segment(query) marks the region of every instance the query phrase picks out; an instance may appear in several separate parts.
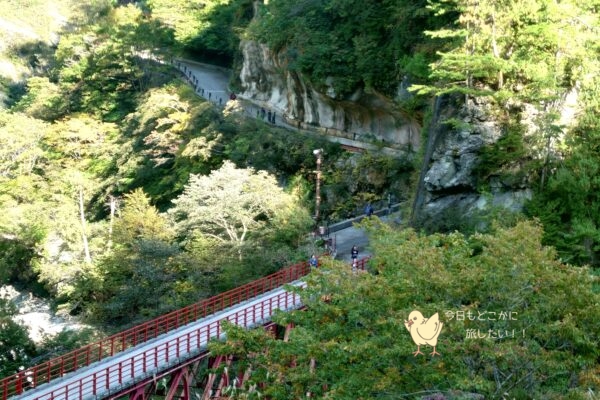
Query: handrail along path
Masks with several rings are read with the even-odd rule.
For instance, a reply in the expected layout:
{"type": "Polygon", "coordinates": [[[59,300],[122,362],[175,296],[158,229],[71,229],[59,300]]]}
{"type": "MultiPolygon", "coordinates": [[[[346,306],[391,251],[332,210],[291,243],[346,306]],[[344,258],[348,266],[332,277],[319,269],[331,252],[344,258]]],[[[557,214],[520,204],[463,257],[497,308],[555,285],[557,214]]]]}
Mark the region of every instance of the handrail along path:
{"type": "Polygon", "coordinates": [[[237,304],[268,292],[301,278],[309,272],[309,267],[307,263],[303,262],[285,268],[270,275],[183,308],[164,315],[78,349],[22,371],[18,373],[0,380],[0,392],[2,400],[62,377],[66,374],[90,365],[165,334],[237,304]]]}
{"type": "MultiPolygon", "coordinates": [[[[206,351],[206,346],[211,339],[224,337],[221,327],[222,321],[229,321],[237,325],[249,328],[257,327],[269,322],[274,310],[288,310],[300,308],[302,304],[298,294],[285,290],[285,285],[305,286],[301,279],[311,271],[308,263],[302,262],[285,268],[275,273],[214,297],[173,312],[77,350],[15,374],[0,381],[0,392],[3,400],[10,398],[17,400],[67,400],[101,398],[118,393],[140,381],[179,364],[194,356],[206,351]]],[[[359,269],[364,269],[367,259],[359,261],[359,269]]]]}

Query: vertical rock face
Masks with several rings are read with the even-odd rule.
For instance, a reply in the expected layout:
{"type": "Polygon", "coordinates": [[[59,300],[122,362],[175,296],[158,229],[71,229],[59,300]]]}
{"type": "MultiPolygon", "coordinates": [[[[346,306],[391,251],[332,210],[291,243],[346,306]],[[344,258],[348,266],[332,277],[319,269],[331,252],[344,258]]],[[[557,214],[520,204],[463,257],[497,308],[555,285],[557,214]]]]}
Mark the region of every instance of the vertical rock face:
{"type": "MultiPolygon", "coordinates": [[[[427,166],[423,179],[424,199],[419,211],[421,215],[420,220],[433,227],[439,223],[451,228],[452,223],[448,219],[467,221],[477,225],[477,216],[493,208],[517,212],[521,211],[526,201],[532,198],[529,178],[522,168],[521,161],[525,166],[526,161],[521,160],[505,167],[504,173],[495,172],[486,177],[486,182],[477,182],[476,169],[481,161],[481,151],[486,146],[495,144],[505,134],[504,129],[491,115],[489,104],[483,99],[472,99],[467,107],[463,106],[445,117],[454,119],[459,122],[453,128],[445,129],[435,145],[431,161],[427,166]],[[485,193],[481,193],[481,186],[486,188],[485,193]]],[[[572,126],[576,121],[578,92],[575,88],[565,94],[561,101],[553,109],[543,110],[526,103],[515,103],[510,106],[510,112],[518,114],[518,119],[522,129],[523,140],[527,142],[526,158],[542,160],[550,153],[554,153],[554,157],[560,157],[560,144],[565,139],[563,135],[546,138],[538,121],[544,119],[544,113],[557,112],[559,126],[564,127],[572,126]]]]}
{"type": "MultiPolygon", "coordinates": [[[[504,135],[503,128],[491,117],[485,99],[472,99],[472,103],[465,107],[445,106],[442,120],[454,120],[456,126],[450,127],[442,121],[437,132],[430,131],[429,136],[435,135],[435,140],[426,146],[428,156],[421,175],[421,185],[417,195],[420,200],[413,210],[421,224],[433,230],[459,228],[463,224],[478,225],[477,217],[495,208],[518,212],[532,195],[526,177],[515,167],[513,178],[507,179],[501,174],[490,174],[484,184],[476,181],[477,170],[484,147],[494,144],[504,135]],[[481,187],[485,187],[485,193],[481,193],[481,187]]],[[[376,140],[387,145],[405,149],[415,149],[427,143],[420,143],[420,126],[395,108],[391,100],[377,93],[366,93],[360,90],[345,98],[340,98],[333,89],[332,78],[324,83],[330,87],[319,91],[299,73],[288,69],[283,53],[273,53],[265,46],[252,41],[245,41],[240,44],[244,59],[240,75],[242,89],[241,96],[260,103],[265,107],[276,111],[286,121],[294,126],[317,129],[327,134],[363,141],[376,140]]],[[[520,115],[520,120],[525,129],[525,135],[535,135],[537,130],[535,107],[520,103],[515,109],[520,115]]],[[[560,112],[560,122],[567,124],[573,121],[576,107],[577,94],[574,90],[565,97],[560,112]]],[[[405,78],[399,87],[397,98],[411,95],[406,89],[410,83],[405,78]]],[[[538,157],[533,149],[528,149],[533,157],[538,157]]]]}
{"type": "Polygon", "coordinates": [[[319,92],[297,72],[287,70],[285,58],[273,53],[265,46],[252,41],[244,41],[240,44],[244,60],[240,75],[242,90],[241,96],[263,103],[267,107],[275,110],[289,122],[297,126],[326,128],[329,134],[347,137],[358,140],[375,140],[395,147],[416,149],[419,145],[420,126],[396,110],[390,100],[376,93],[366,93],[358,91],[348,98],[340,100],[331,86],[324,94],[319,92]]]}
{"type": "Polygon", "coordinates": [[[466,123],[461,127],[455,127],[446,131],[435,148],[430,164],[424,177],[425,199],[420,214],[420,222],[433,230],[442,229],[454,229],[463,226],[478,226],[477,215],[487,212],[492,208],[500,208],[514,212],[520,212],[526,200],[531,198],[531,191],[524,182],[508,182],[493,176],[488,183],[488,192],[480,193],[476,176],[476,169],[480,161],[480,153],[484,146],[494,144],[503,134],[502,129],[494,120],[488,119],[478,106],[461,109],[458,119],[466,123]]]}

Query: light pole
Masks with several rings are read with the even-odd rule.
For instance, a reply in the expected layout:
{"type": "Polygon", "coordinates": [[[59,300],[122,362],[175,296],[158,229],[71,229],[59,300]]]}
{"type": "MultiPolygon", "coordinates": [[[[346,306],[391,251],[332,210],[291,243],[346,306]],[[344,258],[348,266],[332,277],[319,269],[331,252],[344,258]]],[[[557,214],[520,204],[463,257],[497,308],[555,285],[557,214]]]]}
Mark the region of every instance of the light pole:
{"type": "Polygon", "coordinates": [[[316,175],[316,186],[315,209],[315,223],[318,228],[320,213],[320,204],[321,200],[320,193],[321,168],[323,152],[323,149],[314,149],[313,154],[317,157],[316,166],[317,164],[316,175]]]}

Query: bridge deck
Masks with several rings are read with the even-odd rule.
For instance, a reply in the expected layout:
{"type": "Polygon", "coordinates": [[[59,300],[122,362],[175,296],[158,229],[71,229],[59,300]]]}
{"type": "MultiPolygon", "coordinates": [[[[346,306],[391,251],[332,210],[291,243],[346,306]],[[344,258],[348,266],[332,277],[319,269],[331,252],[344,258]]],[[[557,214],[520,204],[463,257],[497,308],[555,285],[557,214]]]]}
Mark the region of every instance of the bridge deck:
{"type": "MultiPolygon", "coordinates": [[[[238,325],[250,328],[261,325],[269,321],[274,311],[295,309],[301,306],[299,296],[280,287],[267,293],[233,306],[208,317],[199,320],[149,341],[71,373],[12,398],[16,400],[46,400],[93,399],[105,397],[150,376],[154,375],[174,365],[179,364],[205,350],[209,340],[224,336],[220,323],[226,320],[238,325]]],[[[305,285],[301,280],[290,283],[296,286],[305,285]]]]}

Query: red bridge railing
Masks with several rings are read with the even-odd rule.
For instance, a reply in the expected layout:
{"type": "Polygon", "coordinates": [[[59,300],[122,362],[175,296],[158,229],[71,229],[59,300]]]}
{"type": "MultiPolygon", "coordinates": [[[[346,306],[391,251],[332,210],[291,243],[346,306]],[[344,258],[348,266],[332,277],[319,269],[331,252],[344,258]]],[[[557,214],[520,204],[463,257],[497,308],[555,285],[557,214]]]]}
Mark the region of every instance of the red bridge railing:
{"type": "Polygon", "coordinates": [[[62,400],[92,398],[102,398],[110,394],[111,399],[120,396],[119,389],[130,386],[140,377],[152,377],[157,368],[163,367],[174,361],[176,362],[204,348],[209,341],[222,335],[222,321],[228,321],[239,326],[247,327],[260,323],[271,316],[275,309],[284,309],[295,308],[301,305],[300,297],[294,293],[284,292],[249,306],[228,316],[172,338],[165,342],[133,355],[127,358],[104,367],[95,372],[85,372],[75,379],[60,383],[56,387],[31,398],[35,400],[62,400]]]}
{"type": "Polygon", "coordinates": [[[170,313],[78,349],[0,380],[0,397],[4,400],[11,396],[20,394],[29,389],[51,381],[64,375],[133,347],[144,342],[225,309],[299,279],[309,273],[310,269],[307,263],[303,262],[285,268],[277,272],[265,277],[170,313]]]}

